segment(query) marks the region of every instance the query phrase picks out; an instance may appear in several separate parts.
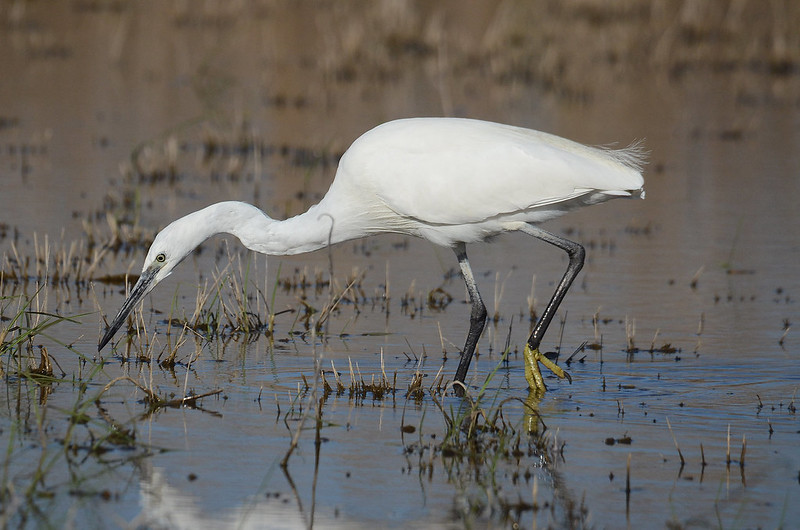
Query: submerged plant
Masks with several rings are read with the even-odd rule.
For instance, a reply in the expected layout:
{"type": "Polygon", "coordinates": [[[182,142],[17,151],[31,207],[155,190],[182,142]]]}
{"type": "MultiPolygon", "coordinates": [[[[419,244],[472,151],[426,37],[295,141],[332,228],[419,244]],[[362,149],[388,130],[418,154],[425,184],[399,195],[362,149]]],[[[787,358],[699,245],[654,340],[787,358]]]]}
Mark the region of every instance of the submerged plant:
{"type": "Polygon", "coordinates": [[[0,303],[5,302],[0,309],[0,314],[4,315],[7,308],[15,301],[17,305],[11,317],[4,317],[5,323],[0,326],[0,360],[5,354],[9,355],[4,361],[0,361],[0,377],[6,372],[11,372],[23,377],[33,377],[41,379],[51,378],[53,374],[51,359],[45,347],[40,345],[38,361],[34,352],[35,339],[40,335],[45,335],[51,327],[64,322],[78,323],[78,318],[85,315],[66,316],[50,313],[41,307],[47,303],[41,301],[39,296],[45,285],[38,287],[34,295],[29,297],[22,295],[0,298],[0,303]]]}
{"type": "MultiPolygon", "coordinates": [[[[583,506],[573,500],[566,488],[562,488],[558,465],[563,459],[563,445],[559,446],[553,437],[549,436],[537,410],[540,397],[533,392],[525,400],[514,397],[502,399],[499,388],[490,392],[488,385],[495,375],[493,371],[474,397],[469,394],[445,406],[445,394],[430,393],[430,397],[441,414],[444,425],[443,435],[431,434],[431,441],[425,443],[422,430],[431,431],[423,425],[424,413],[418,427],[403,424],[400,437],[419,431],[419,438],[411,442],[403,441],[404,453],[409,457],[416,455],[420,477],[432,478],[436,468],[441,468],[457,492],[453,515],[468,526],[485,524],[489,521],[500,521],[504,524],[520,525],[523,517],[532,517],[535,523],[538,512],[546,508],[559,510],[559,518],[571,521],[570,527],[582,527],[587,514],[583,506]],[[538,482],[542,476],[548,484],[556,484],[552,491],[554,500],[542,502],[538,497],[538,482]]],[[[409,470],[415,465],[409,461],[409,470]]]]}

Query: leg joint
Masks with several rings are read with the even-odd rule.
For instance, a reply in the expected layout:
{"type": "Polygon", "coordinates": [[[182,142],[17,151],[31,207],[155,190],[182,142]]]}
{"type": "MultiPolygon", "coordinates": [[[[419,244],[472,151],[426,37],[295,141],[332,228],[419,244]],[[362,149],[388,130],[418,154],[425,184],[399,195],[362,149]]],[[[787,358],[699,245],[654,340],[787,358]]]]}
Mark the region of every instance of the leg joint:
{"type": "Polygon", "coordinates": [[[583,246],[579,243],[575,243],[575,246],[568,250],[569,256],[571,260],[575,259],[580,261],[582,263],[585,259],[585,250],[583,246]]]}
{"type": "Polygon", "coordinates": [[[480,323],[482,325],[485,321],[488,315],[487,311],[483,303],[474,304],[471,312],[471,321],[480,323]]]}

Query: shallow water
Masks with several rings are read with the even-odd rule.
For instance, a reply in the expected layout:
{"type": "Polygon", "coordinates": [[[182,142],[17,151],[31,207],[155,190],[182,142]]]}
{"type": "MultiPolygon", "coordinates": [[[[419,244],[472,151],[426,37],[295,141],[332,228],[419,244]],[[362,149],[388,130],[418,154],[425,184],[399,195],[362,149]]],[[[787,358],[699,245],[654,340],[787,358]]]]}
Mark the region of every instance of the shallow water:
{"type": "Polygon", "coordinates": [[[75,317],[36,334],[31,346],[5,351],[0,447],[5,447],[0,520],[11,526],[272,527],[461,526],[642,527],[792,527],[800,518],[800,434],[795,399],[800,380],[798,322],[800,240],[797,61],[782,73],[763,71],[753,59],[715,61],[704,40],[691,47],[631,7],[617,24],[577,2],[550,14],[548,24],[572,28],[574,41],[556,39],[544,52],[518,35],[515,24],[543,23],[512,2],[471,14],[452,6],[322,3],[181,6],[79,3],[45,7],[20,3],[3,9],[0,128],[2,290],[0,330],[32,326],[54,314],[75,317]],[[91,254],[89,241],[110,239],[109,214],[129,243],[103,256],[89,277],[138,272],[149,238],[173,218],[219,199],[248,200],[279,217],[298,213],[320,198],[332,179],[337,156],[365,129],[394,117],[443,114],[478,117],[533,127],[593,144],[647,139],[646,201],[617,201],[580,211],[546,225],[586,245],[587,263],[561,310],[545,341],[572,375],[572,385],[548,377],[548,394],[535,406],[547,430],[525,434],[527,388],[518,351],[530,328],[528,296],[540,312],[567,262],[560,252],[518,234],[470,248],[470,258],[494,323],[485,330],[468,379],[473,396],[491,374],[482,405],[487,412],[501,405],[507,430],[479,438],[489,446],[459,455],[442,451],[447,417],[464,405],[460,398],[435,392],[438,372],[451,378],[468,324],[468,307],[452,251],[400,236],[375,237],[305,256],[266,259],[245,253],[232,238],[214,238],[145,301],[143,338],[96,355],[103,315],[115,313],[125,297],[121,285],[67,279],[37,290],[42,278],[60,272],[52,261],[37,267],[34,255],[73,249],[75,255],[91,254]],[[137,360],[138,351],[164,359],[180,332],[166,320],[192,316],[200,287],[220,284],[224,300],[234,307],[232,280],[245,285],[260,319],[275,312],[274,336],[187,337],[173,370],[137,360]],[[384,370],[397,392],[379,397],[326,396],[316,425],[312,389],[315,355],[332,383],[331,360],[343,379],[380,379],[384,370]],[[598,54],[624,34],[634,44],[649,30],[659,37],[654,56],[668,47],[666,63],[626,54],[611,62],[585,56],[584,40],[596,36],[598,54]],[[332,298],[325,283],[331,262],[336,295],[355,277],[359,278],[316,337],[303,325],[304,302],[320,311],[332,298]],[[163,407],[149,413],[142,386],[167,399],[219,391],[188,407],[163,407]],[[53,359],[55,380],[39,384],[18,364],[38,363],[41,344],[53,359]],[[285,471],[280,466],[305,411],[312,410],[285,471]],[[439,287],[454,298],[444,309],[427,305],[428,294],[439,287]],[[8,278],[17,255],[30,257],[23,282],[8,278]],[[405,397],[415,372],[424,374],[422,398],[405,397]],[[567,367],[566,358],[585,341],[603,343],[602,351],[579,351],[567,367]],[[306,290],[279,286],[305,276],[312,283],[306,290]],[[28,298],[34,313],[11,323],[28,298]],[[519,451],[498,450],[490,444],[520,443],[519,451]],[[500,359],[510,329],[509,362],[500,359]],[[625,352],[631,332],[638,352],[625,352]]]}

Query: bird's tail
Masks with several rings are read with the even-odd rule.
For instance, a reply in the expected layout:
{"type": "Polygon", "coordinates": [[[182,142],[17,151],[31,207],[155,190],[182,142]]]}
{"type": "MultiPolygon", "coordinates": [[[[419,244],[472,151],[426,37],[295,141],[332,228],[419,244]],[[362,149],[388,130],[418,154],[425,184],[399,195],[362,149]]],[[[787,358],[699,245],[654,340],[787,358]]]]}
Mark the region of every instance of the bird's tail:
{"type": "Polygon", "coordinates": [[[629,168],[641,173],[647,163],[650,152],[645,146],[644,139],[638,139],[626,147],[619,149],[609,149],[610,152],[617,161],[629,168]]]}

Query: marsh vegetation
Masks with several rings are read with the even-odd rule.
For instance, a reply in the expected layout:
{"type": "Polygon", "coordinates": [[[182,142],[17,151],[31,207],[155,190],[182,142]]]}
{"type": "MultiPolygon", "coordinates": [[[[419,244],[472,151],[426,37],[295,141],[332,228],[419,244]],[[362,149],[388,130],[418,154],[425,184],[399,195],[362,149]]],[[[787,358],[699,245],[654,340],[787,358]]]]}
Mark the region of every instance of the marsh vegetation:
{"type": "Polygon", "coordinates": [[[798,170],[800,10],[794,2],[669,2],[572,0],[563,2],[490,2],[470,7],[419,2],[218,2],[175,4],[132,2],[11,3],[0,8],[0,181],[0,411],[0,525],[14,527],[400,526],[404,527],[788,527],[800,517],[795,497],[800,493],[798,321],[798,170]],[[131,317],[109,349],[97,354],[97,339],[140,271],[142,259],[157,230],[178,216],[220,199],[248,200],[279,218],[300,213],[324,195],[343,151],[358,134],[383,120],[410,115],[467,115],[546,130],[594,145],[645,138],[653,160],[646,173],[647,200],[596,207],[547,226],[585,244],[588,261],[546,338],[545,346],[573,376],[572,384],[550,380],[547,396],[528,396],[522,363],[524,341],[564,267],[559,253],[517,237],[505,237],[470,254],[491,314],[463,399],[454,396],[450,383],[468,324],[468,301],[451,256],[420,241],[390,235],[349,243],[307,256],[268,259],[245,252],[234,239],[214,238],[203,245],[131,317]]]}

